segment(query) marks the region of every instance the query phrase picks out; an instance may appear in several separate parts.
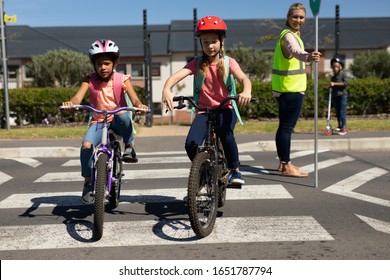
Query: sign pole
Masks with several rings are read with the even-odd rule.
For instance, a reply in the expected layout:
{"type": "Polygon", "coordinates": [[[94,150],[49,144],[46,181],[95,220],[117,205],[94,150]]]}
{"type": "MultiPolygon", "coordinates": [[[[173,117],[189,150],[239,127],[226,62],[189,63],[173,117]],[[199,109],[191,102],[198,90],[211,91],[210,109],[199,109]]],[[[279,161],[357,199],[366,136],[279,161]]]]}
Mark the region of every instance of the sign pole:
{"type": "Polygon", "coordinates": [[[0,7],[0,12],[1,16],[0,20],[1,36],[1,48],[2,54],[1,52],[2,60],[3,79],[4,97],[4,108],[5,128],[10,131],[9,103],[8,86],[8,74],[7,61],[6,52],[5,33],[4,12],[4,0],[1,0],[0,7]]]}
{"type": "MultiPolygon", "coordinates": [[[[314,158],[315,180],[314,187],[317,188],[318,186],[318,63],[316,60],[314,63],[314,91],[315,107],[315,111],[314,132],[315,136],[314,151],[315,158],[314,158]]],[[[320,5],[321,0],[310,0],[310,6],[315,19],[315,50],[317,53],[318,49],[318,16],[320,5]]]]}

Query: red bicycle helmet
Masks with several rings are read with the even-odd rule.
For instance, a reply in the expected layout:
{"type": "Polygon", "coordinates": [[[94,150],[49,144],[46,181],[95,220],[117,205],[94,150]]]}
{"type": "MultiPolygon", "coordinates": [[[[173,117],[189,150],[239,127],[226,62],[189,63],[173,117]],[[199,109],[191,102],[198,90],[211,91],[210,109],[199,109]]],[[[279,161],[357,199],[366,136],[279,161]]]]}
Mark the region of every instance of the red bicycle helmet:
{"type": "Polygon", "coordinates": [[[217,32],[221,35],[225,36],[226,31],[227,27],[224,21],[217,16],[207,16],[200,19],[197,25],[196,34],[199,38],[199,35],[203,32],[217,32]]]}

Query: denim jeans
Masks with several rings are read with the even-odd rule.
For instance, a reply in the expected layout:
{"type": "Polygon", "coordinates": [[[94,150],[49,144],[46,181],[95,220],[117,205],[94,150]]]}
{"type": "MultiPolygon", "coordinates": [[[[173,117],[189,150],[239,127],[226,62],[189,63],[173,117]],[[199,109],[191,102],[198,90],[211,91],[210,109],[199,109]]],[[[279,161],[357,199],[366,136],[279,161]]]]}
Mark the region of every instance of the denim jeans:
{"type": "Polygon", "coordinates": [[[347,99],[347,95],[343,95],[339,96],[335,95],[337,96],[332,96],[332,102],[334,105],[339,128],[347,128],[346,119],[346,113],[347,99]]]}
{"type": "MultiPolygon", "coordinates": [[[[217,116],[217,133],[222,143],[225,153],[228,164],[228,169],[235,169],[240,166],[239,160],[238,149],[234,134],[234,130],[237,119],[237,117],[233,109],[222,109],[220,113],[217,116]]],[[[186,139],[185,146],[186,151],[188,156],[191,161],[194,159],[197,153],[198,146],[202,145],[206,135],[206,128],[207,116],[204,114],[198,114],[193,121],[189,132],[186,139]]]]}
{"type": "MultiPolygon", "coordinates": [[[[132,135],[133,129],[131,120],[129,114],[125,113],[120,114],[115,114],[114,118],[110,126],[114,131],[115,133],[120,134],[123,138],[125,144],[130,144],[133,139],[132,135]]],[[[81,147],[80,151],[81,173],[84,178],[91,177],[92,159],[93,148],[92,147],[88,149],[81,147]]],[[[101,143],[102,131],[103,126],[102,123],[95,123],[89,127],[88,131],[84,137],[83,142],[91,142],[94,148],[101,143]]]]}
{"type": "Polygon", "coordinates": [[[279,114],[279,124],[275,139],[278,157],[281,162],[286,163],[290,162],[291,137],[292,133],[301,113],[302,108],[304,99],[304,94],[297,92],[295,93],[283,93],[278,97],[276,97],[278,102],[279,114]]]}

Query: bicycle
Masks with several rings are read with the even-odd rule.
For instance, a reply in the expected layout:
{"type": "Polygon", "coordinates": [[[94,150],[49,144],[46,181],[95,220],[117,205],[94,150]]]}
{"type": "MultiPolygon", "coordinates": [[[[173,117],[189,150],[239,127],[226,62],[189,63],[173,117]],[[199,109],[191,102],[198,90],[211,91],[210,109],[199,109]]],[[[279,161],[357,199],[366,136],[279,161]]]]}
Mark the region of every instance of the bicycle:
{"type": "Polygon", "coordinates": [[[224,99],[217,108],[201,108],[195,103],[191,97],[183,96],[178,96],[172,99],[179,104],[173,108],[177,109],[181,109],[186,107],[183,101],[187,100],[199,111],[205,112],[207,116],[207,123],[206,134],[203,146],[198,147],[198,151],[191,165],[187,189],[187,203],[189,218],[193,231],[198,237],[203,238],[209,235],[212,231],[215,224],[218,208],[224,206],[226,199],[226,188],[241,188],[241,186],[229,185],[227,179],[229,171],[222,144],[216,132],[217,119],[217,115],[225,103],[231,100],[238,100],[238,96],[230,96],[224,99]]]}
{"type": "Polygon", "coordinates": [[[121,136],[115,133],[109,127],[107,120],[108,115],[117,113],[123,111],[147,111],[147,110],[134,107],[120,107],[114,110],[98,110],[88,105],[72,105],[70,106],[60,106],[60,109],[81,109],[88,110],[95,113],[103,115],[103,122],[101,143],[98,146],[94,147],[92,158],[92,185],[94,200],[94,211],[93,234],[93,238],[96,240],[100,240],[103,235],[103,230],[105,206],[107,199],[110,209],[114,209],[118,207],[120,198],[121,180],[124,175],[123,170],[122,154],[125,145],[121,136]]]}

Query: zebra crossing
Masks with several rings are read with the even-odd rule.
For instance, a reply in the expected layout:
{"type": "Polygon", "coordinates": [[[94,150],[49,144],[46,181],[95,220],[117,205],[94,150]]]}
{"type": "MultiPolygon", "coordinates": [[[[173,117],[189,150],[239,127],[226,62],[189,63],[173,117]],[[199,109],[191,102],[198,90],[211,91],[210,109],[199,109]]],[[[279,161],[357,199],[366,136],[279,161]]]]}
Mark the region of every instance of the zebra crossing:
{"type": "MultiPolygon", "coordinates": [[[[241,216],[235,213],[218,218],[213,232],[208,238],[198,239],[193,233],[188,219],[182,215],[166,218],[157,216],[142,220],[116,221],[107,212],[103,238],[97,242],[91,242],[92,234],[92,224],[89,218],[69,222],[53,223],[52,219],[47,219],[47,223],[30,225],[16,225],[0,226],[0,251],[46,249],[130,246],[148,246],[190,244],[269,242],[282,241],[286,242],[303,241],[333,241],[333,236],[311,215],[259,216],[241,216]],[[122,237],[113,239],[113,235],[122,237]]],[[[119,211],[127,210],[137,205],[160,203],[181,203],[185,208],[186,192],[185,186],[190,164],[186,156],[179,152],[153,154],[149,153],[142,154],[136,171],[131,165],[125,165],[124,180],[131,181],[131,189],[122,189],[119,211]],[[143,188],[145,180],[152,181],[155,188],[143,188]],[[171,178],[180,180],[179,186],[172,186],[171,178]],[[164,168],[148,168],[157,165],[164,164],[164,168]],[[170,164],[176,164],[173,168],[170,164]]],[[[286,200],[293,201],[294,197],[283,184],[268,183],[264,184],[256,184],[256,179],[273,172],[261,166],[252,166],[255,160],[250,154],[240,155],[242,166],[241,170],[244,176],[248,176],[248,182],[241,190],[229,189],[227,193],[227,204],[242,201],[286,200]]],[[[53,191],[51,192],[15,193],[0,201],[0,212],[4,210],[20,212],[28,209],[44,211],[56,208],[88,207],[82,205],[79,192],[65,192],[53,191]]],[[[353,175],[323,190],[325,192],[346,196],[390,207],[390,202],[383,199],[372,199],[367,195],[358,194],[353,190],[366,182],[387,174],[386,170],[377,167],[371,169],[366,173],[353,175]]],[[[48,183],[54,186],[58,183],[71,183],[81,181],[78,159],[71,159],[58,166],[59,171],[65,167],[71,171],[51,172],[44,174],[31,183],[37,186],[48,183]]],[[[355,160],[350,155],[319,161],[318,168],[323,169],[355,160]]],[[[0,185],[10,181],[12,177],[0,171],[0,185]]],[[[310,156],[312,152],[300,151],[290,155],[294,158],[310,156]]],[[[32,169],[42,165],[39,161],[32,159],[26,161],[32,169]]],[[[360,219],[375,227],[373,219],[360,215],[360,219]]],[[[310,173],[314,171],[313,163],[302,167],[304,171],[310,173]]],[[[379,227],[385,232],[389,229],[382,223],[379,227]]]]}

